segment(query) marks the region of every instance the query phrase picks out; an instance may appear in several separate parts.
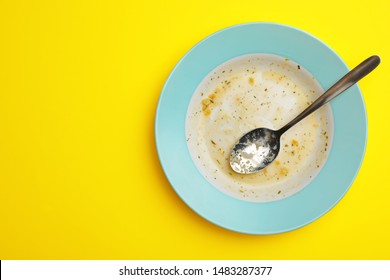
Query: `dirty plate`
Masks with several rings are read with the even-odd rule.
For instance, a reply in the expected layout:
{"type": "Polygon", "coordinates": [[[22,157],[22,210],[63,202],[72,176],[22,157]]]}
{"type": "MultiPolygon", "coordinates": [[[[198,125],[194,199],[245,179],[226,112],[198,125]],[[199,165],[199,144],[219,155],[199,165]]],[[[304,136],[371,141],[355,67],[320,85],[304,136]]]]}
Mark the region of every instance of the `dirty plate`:
{"type": "Polygon", "coordinates": [[[331,102],[334,122],[333,144],[328,158],[324,166],[314,180],[302,190],[288,198],[266,203],[245,201],[234,198],[220,191],[203,177],[192,160],[186,142],[185,127],[187,110],[192,96],[199,84],[210,71],[228,60],[245,54],[262,53],[275,54],[292,60],[301,65],[311,73],[325,90],[347,72],[348,68],[338,55],[323,43],[307,33],[291,27],[269,23],[251,23],[227,28],[208,37],[191,49],[180,61],[170,75],[162,91],[158,105],[155,123],[156,146],[162,167],[171,185],[184,202],[196,212],[209,221],[227,229],[248,234],[272,234],[286,232],[303,226],[315,220],[327,212],[340,200],[350,187],[359,169],[365,150],[367,131],[366,113],[361,93],[357,85],[352,87],[344,94],[331,102]]]}

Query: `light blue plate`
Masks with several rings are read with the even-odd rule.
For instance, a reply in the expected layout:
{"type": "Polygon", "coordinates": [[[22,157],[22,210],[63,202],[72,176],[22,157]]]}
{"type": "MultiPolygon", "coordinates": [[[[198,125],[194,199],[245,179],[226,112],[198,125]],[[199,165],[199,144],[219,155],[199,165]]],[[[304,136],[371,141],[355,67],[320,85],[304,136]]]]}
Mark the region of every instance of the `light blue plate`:
{"type": "Polygon", "coordinates": [[[367,128],[365,108],[361,93],[357,85],[351,87],[348,91],[331,102],[334,119],[334,139],[328,160],[318,176],[307,186],[295,195],[275,202],[263,203],[245,202],[226,195],[206,181],[193,163],[186,144],[185,133],[186,111],[192,95],[199,84],[211,70],[228,60],[241,55],[253,53],[270,53],[288,58],[300,64],[313,74],[325,90],[349,70],[337,54],[323,43],[309,34],[291,27],[270,23],[251,23],[231,27],[218,32],[200,42],[185,55],[173,70],[162,91],[157,110],[155,124],[155,135],[158,154],[166,176],[177,193],[193,210],[206,219],[222,227],[239,232],[253,234],[273,234],[289,231],[303,226],[322,216],[336,204],[348,190],[358,172],[365,151],[367,128]]]}

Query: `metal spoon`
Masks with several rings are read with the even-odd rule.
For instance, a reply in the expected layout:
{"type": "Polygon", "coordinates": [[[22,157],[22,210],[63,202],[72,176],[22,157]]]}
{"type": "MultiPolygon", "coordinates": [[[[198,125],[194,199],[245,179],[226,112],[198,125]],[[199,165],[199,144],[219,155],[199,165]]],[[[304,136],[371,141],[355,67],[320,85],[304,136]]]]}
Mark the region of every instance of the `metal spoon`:
{"type": "Polygon", "coordinates": [[[378,66],[380,62],[379,56],[374,55],[365,60],[338,81],[295,118],[277,131],[266,128],[258,128],[251,131],[244,135],[234,146],[230,156],[230,166],[235,172],[243,174],[249,174],[254,173],[264,168],[274,161],[278,154],[280,149],[280,139],[283,133],[300,121],[346,90],[368,74],[378,66]]]}

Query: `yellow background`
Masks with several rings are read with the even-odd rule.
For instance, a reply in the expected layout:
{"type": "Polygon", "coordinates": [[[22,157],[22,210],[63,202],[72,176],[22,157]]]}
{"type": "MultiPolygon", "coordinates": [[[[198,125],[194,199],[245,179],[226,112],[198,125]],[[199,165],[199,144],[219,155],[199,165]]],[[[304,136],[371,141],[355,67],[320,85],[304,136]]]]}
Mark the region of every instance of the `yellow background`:
{"type": "Polygon", "coordinates": [[[390,259],[390,189],[389,176],[390,140],[389,123],[390,1],[293,1],[289,0],[267,1],[258,0],[252,1],[171,1],[7,1],[0,1],[0,259],[390,259]],[[255,21],[267,21],[287,24],[307,31],[331,46],[351,68],[371,54],[381,55],[382,63],[376,71],[360,82],[367,108],[369,127],[368,144],[364,162],[356,180],[347,194],[335,208],[314,223],[292,232],[271,236],[252,236],[231,232],[211,224],[190,210],[175,193],[164,176],[157,157],[154,142],[154,118],[159,95],[165,81],[175,64],[194,44],[215,31],[236,24],[255,21]]]}

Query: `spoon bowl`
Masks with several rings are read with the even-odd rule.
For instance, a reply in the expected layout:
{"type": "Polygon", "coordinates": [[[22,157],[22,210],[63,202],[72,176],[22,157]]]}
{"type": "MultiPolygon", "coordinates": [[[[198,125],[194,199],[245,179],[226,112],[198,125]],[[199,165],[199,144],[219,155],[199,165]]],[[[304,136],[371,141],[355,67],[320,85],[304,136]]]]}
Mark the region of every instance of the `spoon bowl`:
{"type": "Polygon", "coordinates": [[[273,162],[279,153],[280,147],[280,138],[290,128],[331,100],[345,91],[376,68],[380,62],[380,57],[375,55],[368,58],[357,66],[338,81],[316,100],[290,122],[278,130],[273,130],[266,128],[257,128],[245,134],[239,140],[234,146],[230,155],[230,167],[236,172],[242,174],[251,174],[259,171],[273,162]]]}
{"type": "Polygon", "coordinates": [[[256,172],[262,169],[271,163],[275,159],[279,152],[280,148],[280,137],[276,131],[266,128],[257,128],[244,135],[235,145],[230,156],[230,165],[235,172],[243,174],[247,174],[256,172]]]}

